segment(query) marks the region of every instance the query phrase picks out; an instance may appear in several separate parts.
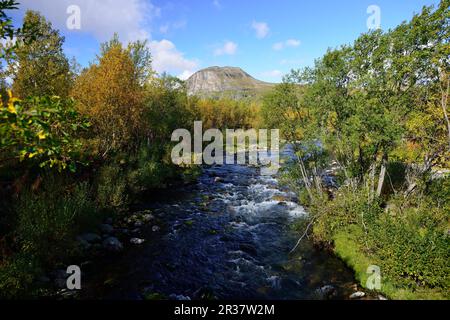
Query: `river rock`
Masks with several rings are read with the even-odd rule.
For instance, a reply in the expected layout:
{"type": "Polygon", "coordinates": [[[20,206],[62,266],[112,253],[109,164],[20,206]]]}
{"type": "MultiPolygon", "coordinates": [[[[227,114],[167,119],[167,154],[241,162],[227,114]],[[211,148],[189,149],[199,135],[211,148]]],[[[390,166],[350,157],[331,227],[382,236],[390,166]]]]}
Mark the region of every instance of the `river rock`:
{"type": "Polygon", "coordinates": [[[214,183],[218,183],[223,182],[223,179],[220,177],[215,177],[214,179],[214,183]]]}
{"type": "Polygon", "coordinates": [[[326,285],[316,290],[316,292],[320,298],[321,299],[329,299],[333,297],[335,295],[336,291],[335,287],[331,285],[326,285]]]}
{"type": "Polygon", "coordinates": [[[288,201],[288,198],[285,196],[279,195],[275,195],[277,196],[273,196],[272,199],[273,200],[279,202],[284,202],[288,201]]]}
{"type": "Polygon", "coordinates": [[[356,292],[352,294],[351,294],[349,298],[352,299],[359,299],[365,296],[365,293],[361,291],[358,291],[356,292]]]}
{"type": "Polygon", "coordinates": [[[190,297],[181,295],[171,294],[169,297],[169,299],[173,300],[182,301],[190,301],[191,299],[190,297]]]}
{"type": "Polygon", "coordinates": [[[136,245],[140,245],[144,243],[145,241],[144,239],[136,238],[132,238],[131,240],[130,238],[130,243],[136,245]]]}
{"type": "Polygon", "coordinates": [[[153,232],[159,232],[160,231],[160,227],[158,226],[153,226],[152,229],[153,232]]]}
{"type": "Polygon", "coordinates": [[[148,213],[149,214],[145,214],[142,216],[142,220],[145,222],[149,222],[154,219],[154,216],[153,215],[148,213]]]}
{"type": "Polygon", "coordinates": [[[103,241],[103,247],[107,250],[111,252],[118,252],[122,250],[123,249],[123,245],[122,244],[117,238],[113,237],[109,237],[103,241]]]}
{"type": "Polygon", "coordinates": [[[287,202],[283,201],[281,201],[276,205],[286,207],[288,206],[287,202]]]}
{"type": "Polygon", "coordinates": [[[112,234],[114,232],[114,228],[109,224],[101,224],[99,227],[100,231],[105,234],[112,234]]]}

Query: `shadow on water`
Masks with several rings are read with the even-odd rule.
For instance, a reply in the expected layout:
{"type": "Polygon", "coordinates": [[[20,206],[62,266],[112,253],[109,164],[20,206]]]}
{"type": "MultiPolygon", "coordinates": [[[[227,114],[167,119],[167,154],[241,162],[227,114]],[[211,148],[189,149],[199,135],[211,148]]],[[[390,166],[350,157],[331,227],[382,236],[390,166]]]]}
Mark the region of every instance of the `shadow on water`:
{"type": "Polygon", "coordinates": [[[292,230],[292,223],[308,214],[296,202],[295,194],[279,186],[276,177],[260,176],[258,168],[235,165],[206,167],[197,184],[159,194],[138,209],[150,209],[162,224],[160,232],[153,232],[150,226],[141,230],[140,237],[147,240],[142,246],[129,247],[121,257],[112,257],[95,267],[96,271],[88,274],[83,298],[124,299],[141,299],[145,296],[179,299],[187,298],[194,299],[320,299],[331,293],[319,289],[333,287],[333,298],[344,299],[352,293],[351,287],[355,283],[352,272],[338,259],[329,253],[315,249],[307,239],[294,254],[288,255],[299,235],[292,230]]]}

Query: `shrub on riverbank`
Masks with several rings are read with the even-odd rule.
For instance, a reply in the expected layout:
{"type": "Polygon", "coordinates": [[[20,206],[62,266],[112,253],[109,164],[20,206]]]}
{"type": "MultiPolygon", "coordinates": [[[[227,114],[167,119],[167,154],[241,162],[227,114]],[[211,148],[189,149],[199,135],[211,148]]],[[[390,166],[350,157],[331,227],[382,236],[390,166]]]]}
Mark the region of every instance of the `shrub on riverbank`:
{"type": "Polygon", "coordinates": [[[312,68],[293,71],[285,79],[285,83],[277,87],[267,99],[275,104],[275,111],[267,104],[265,110],[280,117],[270,117],[282,129],[281,134],[294,146],[296,158],[289,174],[292,184],[297,185],[299,196],[310,209],[313,235],[317,242],[328,244],[355,269],[364,286],[366,263],[380,266],[385,285],[381,290],[393,298],[449,298],[450,275],[449,254],[450,238],[449,233],[450,209],[448,203],[449,196],[450,124],[448,117],[449,73],[448,39],[450,35],[448,26],[449,0],[442,0],[437,7],[425,7],[408,22],[386,32],[379,30],[363,34],[352,44],[329,50],[312,68]]]}
{"type": "Polygon", "coordinates": [[[391,200],[387,209],[383,209],[380,205],[376,204],[367,205],[367,191],[354,191],[342,189],[336,195],[336,199],[319,203],[310,207],[311,217],[315,221],[313,231],[315,241],[331,244],[336,253],[354,269],[359,281],[364,287],[368,276],[366,272],[369,265],[376,265],[380,267],[382,275],[382,286],[381,291],[393,298],[449,298],[450,280],[448,269],[450,239],[447,233],[448,229],[448,210],[444,207],[439,207],[427,197],[421,199],[418,204],[416,198],[414,202],[406,202],[399,198],[391,200]]]}
{"type": "MultiPolygon", "coordinates": [[[[140,41],[123,46],[116,35],[112,40],[102,45],[99,58],[76,77],[76,72],[71,69],[71,81],[57,84],[65,86],[55,91],[53,85],[43,85],[54,78],[53,71],[45,68],[32,74],[38,79],[31,87],[23,80],[24,67],[12,78],[21,80],[20,89],[21,101],[10,92],[1,99],[5,104],[0,106],[0,227],[0,297],[32,297],[43,292],[36,291],[36,282],[42,273],[51,271],[80,254],[77,235],[94,230],[107,217],[127,213],[130,205],[146,191],[190,180],[196,173],[196,169],[176,167],[170,160],[172,130],[191,127],[193,99],[188,97],[182,82],[174,78],[165,76],[157,79],[151,67],[151,55],[146,44],[140,41]],[[71,93],[63,99],[55,95],[61,92],[71,93]]],[[[13,30],[19,40],[9,53],[12,66],[15,61],[14,49],[21,53],[34,50],[35,55],[20,54],[21,65],[32,69],[38,56],[40,67],[52,58],[47,46],[30,46],[31,38],[26,41],[20,37],[20,30],[13,30]]],[[[61,56],[62,67],[67,67],[62,48],[64,40],[39,13],[29,13],[41,33],[37,35],[42,43],[50,41],[61,56]]],[[[1,35],[6,37],[3,29],[9,24],[1,24],[1,35]]]]}

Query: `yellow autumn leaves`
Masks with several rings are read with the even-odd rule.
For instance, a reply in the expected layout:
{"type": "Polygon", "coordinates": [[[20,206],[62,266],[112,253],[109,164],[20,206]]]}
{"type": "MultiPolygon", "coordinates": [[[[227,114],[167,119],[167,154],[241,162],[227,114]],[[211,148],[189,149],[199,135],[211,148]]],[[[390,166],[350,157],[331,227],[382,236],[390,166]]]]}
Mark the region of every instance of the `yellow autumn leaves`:
{"type": "MultiPolygon", "coordinates": [[[[8,90],[8,100],[7,105],[6,107],[8,112],[13,114],[17,114],[17,111],[15,106],[16,102],[18,102],[21,100],[15,97],[14,97],[11,90],[8,90]]],[[[5,107],[3,101],[0,101],[0,104],[3,109],[5,107]]],[[[0,100],[2,100],[1,98],[1,94],[0,96],[0,100]]]]}

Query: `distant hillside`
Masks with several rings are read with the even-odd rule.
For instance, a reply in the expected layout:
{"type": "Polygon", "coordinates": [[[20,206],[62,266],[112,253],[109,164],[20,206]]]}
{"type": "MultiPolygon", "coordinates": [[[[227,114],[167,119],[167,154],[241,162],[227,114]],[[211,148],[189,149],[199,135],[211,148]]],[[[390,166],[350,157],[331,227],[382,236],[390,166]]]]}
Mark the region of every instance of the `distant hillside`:
{"type": "Polygon", "coordinates": [[[234,67],[210,67],[199,71],[192,75],[187,81],[187,90],[190,95],[196,95],[201,97],[216,98],[230,98],[234,99],[257,98],[261,97],[266,92],[273,88],[275,84],[264,82],[254,78],[240,68],[234,67]]]}

